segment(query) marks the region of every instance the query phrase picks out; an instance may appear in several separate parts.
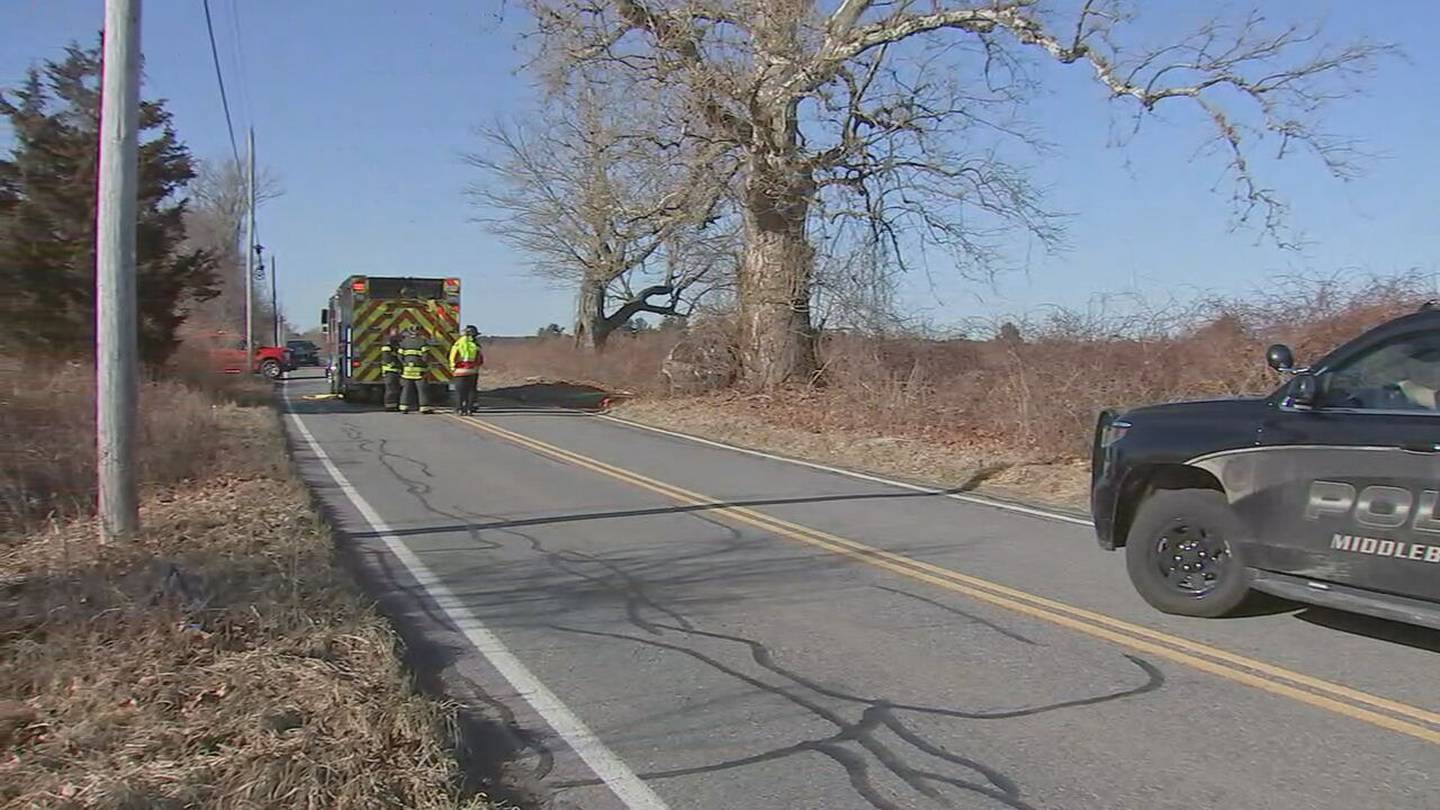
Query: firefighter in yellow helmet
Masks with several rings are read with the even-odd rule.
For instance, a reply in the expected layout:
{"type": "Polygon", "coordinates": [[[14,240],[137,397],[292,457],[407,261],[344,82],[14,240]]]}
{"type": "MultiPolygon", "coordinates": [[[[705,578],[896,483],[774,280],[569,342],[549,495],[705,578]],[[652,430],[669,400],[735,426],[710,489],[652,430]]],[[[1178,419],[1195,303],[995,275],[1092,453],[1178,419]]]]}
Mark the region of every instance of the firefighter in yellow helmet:
{"type": "Polygon", "coordinates": [[[381,347],[381,368],[384,385],[384,408],[388,411],[398,411],[400,406],[401,384],[400,374],[401,366],[399,354],[401,335],[397,330],[391,329],[381,347]]]}
{"type": "Polygon", "coordinates": [[[398,352],[400,363],[400,380],[402,388],[399,409],[402,413],[433,413],[429,400],[429,393],[426,375],[428,364],[428,341],[417,331],[412,329],[407,331],[399,345],[398,352]]]}

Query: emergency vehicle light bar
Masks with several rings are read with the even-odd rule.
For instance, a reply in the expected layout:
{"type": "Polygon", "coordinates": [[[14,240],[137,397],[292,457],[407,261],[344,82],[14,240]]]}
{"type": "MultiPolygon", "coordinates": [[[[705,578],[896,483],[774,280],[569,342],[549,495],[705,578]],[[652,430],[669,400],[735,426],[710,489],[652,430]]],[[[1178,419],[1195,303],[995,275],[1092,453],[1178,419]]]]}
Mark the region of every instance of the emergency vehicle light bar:
{"type": "Polygon", "coordinates": [[[458,292],[460,287],[460,282],[458,278],[447,278],[444,283],[445,292],[458,292]]]}
{"type": "Polygon", "coordinates": [[[364,293],[368,291],[368,279],[362,279],[364,278],[352,282],[352,290],[355,292],[364,293]]]}

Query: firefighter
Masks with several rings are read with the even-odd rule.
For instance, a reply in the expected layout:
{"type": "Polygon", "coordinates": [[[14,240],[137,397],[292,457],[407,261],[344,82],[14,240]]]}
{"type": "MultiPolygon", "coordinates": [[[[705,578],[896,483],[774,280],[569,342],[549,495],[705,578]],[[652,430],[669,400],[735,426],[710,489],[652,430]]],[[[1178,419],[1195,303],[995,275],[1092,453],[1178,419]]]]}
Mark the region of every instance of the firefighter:
{"type": "Polygon", "coordinates": [[[449,358],[458,398],[457,412],[466,415],[474,413],[474,399],[477,387],[479,367],[485,362],[478,341],[478,329],[472,325],[467,325],[462,335],[456,340],[451,349],[449,358]]]}
{"type": "Polygon", "coordinates": [[[400,375],[401,367],[399,352],[401,337],[397,330],[392,329],[387,333],[385,342],[381,348],[381,368],[384,384],[384,410],[389,411],[398,411],[400,407],[401,383],[400,375]]]}
{"type": "Polygon", "coordinates": [[[412,413],[416,411],[427,414],[434,412],[429,404],[429,396],[428,385],[425,379],[427,367],[428,342],[415,330],[409,330],[399,345],[398,352],[401,365],[400,375],[402,388],[399,410],[403,413],[412,413]]]}

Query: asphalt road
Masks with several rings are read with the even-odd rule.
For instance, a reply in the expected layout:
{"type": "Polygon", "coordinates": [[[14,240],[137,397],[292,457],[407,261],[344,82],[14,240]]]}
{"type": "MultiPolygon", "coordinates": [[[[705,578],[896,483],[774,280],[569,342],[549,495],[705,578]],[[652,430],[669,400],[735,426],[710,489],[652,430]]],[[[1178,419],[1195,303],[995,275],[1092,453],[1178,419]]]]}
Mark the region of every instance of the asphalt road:
{"type": "Polygon", "coordinates": [[[506,777],[554,807],[791,808],[1440,808],[1440,633],[1285,604],[1230,620],[1190,620],[1156,614],[1130,588],[1120,555],[1099,550],[1088,526],[709,446],[580,413],[539,409],[490,400],[478,418],[389,414],[306,396],[322,390],[315,380],[285,383],[295,456],[390,613],[432,641],[424,673],[479,716],[510,730],[493,755],[511,759],[506,777]]]}

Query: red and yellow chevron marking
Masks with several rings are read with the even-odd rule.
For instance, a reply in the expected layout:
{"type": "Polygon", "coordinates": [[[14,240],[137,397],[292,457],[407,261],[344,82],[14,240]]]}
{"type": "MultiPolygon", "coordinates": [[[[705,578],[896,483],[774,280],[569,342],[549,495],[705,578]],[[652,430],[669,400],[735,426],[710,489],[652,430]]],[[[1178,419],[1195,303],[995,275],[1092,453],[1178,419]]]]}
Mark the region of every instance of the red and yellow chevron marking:
{"type": "Polygon", "coordinates": [[[357,307],[352,328],[353,356],[361,360],[361,365],[352,372],[354,379],[363,382],[382,382],[381,352],[386,336],[392,331],[419,330],[433,342],[428,351],[429,363],[428,378],[436,382],[449,382],[451,378],[448,362],[448,353],[458,335],[458,306],[443,301],[431,300],[419,304],[389,300],[367,301],[357,307]]]}

